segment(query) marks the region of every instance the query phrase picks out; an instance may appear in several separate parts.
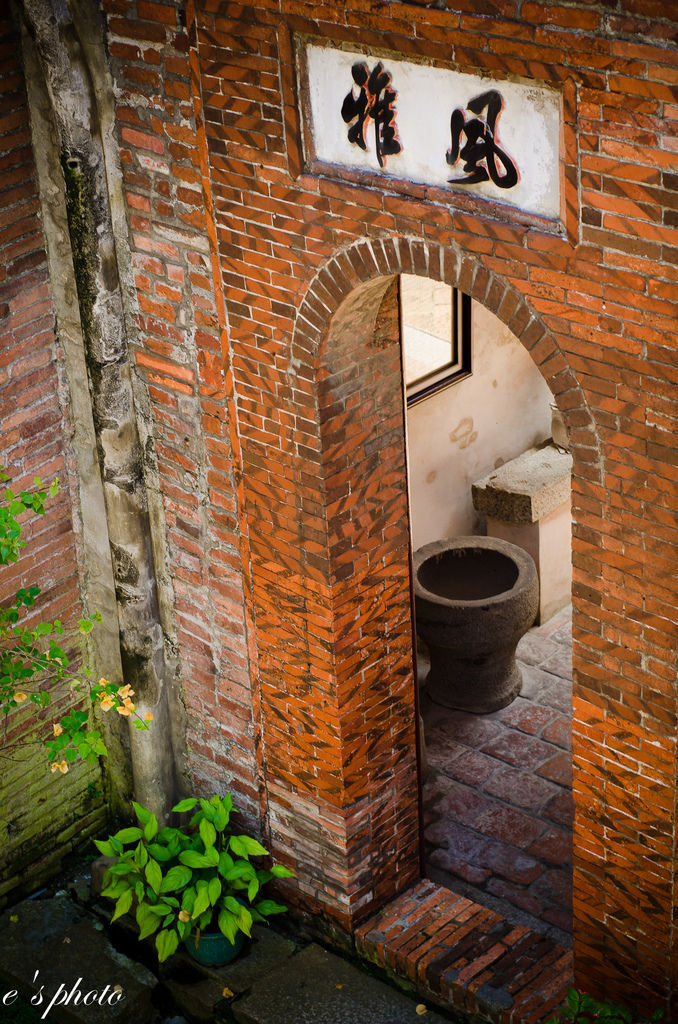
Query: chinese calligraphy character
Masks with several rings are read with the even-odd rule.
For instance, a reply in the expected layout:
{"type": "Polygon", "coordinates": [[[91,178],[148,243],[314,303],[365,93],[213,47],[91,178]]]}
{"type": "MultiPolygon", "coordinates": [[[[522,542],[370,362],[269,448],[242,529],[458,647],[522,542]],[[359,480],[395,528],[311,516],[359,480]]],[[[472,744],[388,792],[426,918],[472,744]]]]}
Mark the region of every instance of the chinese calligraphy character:
{"type": "Polygon", "coordinates": [[[366,135],[370,118],[374,121],[376,153],[380,168],[384,166],[384,157],[401,153],[402,146],[399,140],[395,123],[395,112],[393,106],[397,93],[391,87],[391,76],[379,61],[370,72],[366,62],[359,62],[352,66],[352,77],[359,90],[358,97],[354,96],[352,88],[344,99],[341,110],[342,119],[348,124],[355,121],[348,129],[348,140],[358,145],[363,151],[367,149],[366,135]]]}
{"type": "Polygon", "coordinates": [[[463,109],[458,108],[451,114],[451,149],[447,151],[446,161],[452,167],[459,158],[465,161],[463,169],[467,176],[463,178],[449,179],[452,184],[473,184],[490,180],[497,186],[504,189],[513,187],[518,182],[518,171],[510,156],[497,144],[496,123],[503,106],[502,96],[495,90],[489,90],[468,103],[467,108],[478,116],[487,107],[487,118],[476,117],[466,121],[463,109]],[[460,147],[462,133],[466,138],[465,144],[460,147]]]}

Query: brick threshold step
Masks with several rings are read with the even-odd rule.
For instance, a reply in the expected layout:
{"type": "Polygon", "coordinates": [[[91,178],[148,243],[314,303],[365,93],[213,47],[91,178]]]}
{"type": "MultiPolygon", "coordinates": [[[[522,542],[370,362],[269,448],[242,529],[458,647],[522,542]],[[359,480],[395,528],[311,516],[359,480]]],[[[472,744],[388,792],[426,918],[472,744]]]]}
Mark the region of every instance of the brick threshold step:
{"type": "Polygon", "coordinates": [[[573,985],[573,952],[541,934],[511,924],[498,914],[429,880],[422,880],[389,904],[356,931],[355,941],[358,954],[396,978],[408,981],[422,997],[441,1007],[484,1018],[499,1024],[535,1024],[546,1019],[564,1000],[567,988],[573,985]]]}

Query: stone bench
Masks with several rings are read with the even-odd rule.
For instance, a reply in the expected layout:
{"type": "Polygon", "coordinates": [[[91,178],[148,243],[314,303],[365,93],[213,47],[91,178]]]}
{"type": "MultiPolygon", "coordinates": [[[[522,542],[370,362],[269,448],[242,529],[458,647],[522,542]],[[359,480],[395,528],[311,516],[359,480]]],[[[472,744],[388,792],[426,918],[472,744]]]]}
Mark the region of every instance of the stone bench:
{"type": "Polygon", "coordinates": [[[571,511],[570,507],[572,455],[549,443],[543,447],[530,449],[473,484],[472,493],[474,507],[486,517],[488,536],[498,537],[520,546],[532,556],[537,568],[540,584],[540,598],[537,623],[544,622],[571,601],[571,511]]]}

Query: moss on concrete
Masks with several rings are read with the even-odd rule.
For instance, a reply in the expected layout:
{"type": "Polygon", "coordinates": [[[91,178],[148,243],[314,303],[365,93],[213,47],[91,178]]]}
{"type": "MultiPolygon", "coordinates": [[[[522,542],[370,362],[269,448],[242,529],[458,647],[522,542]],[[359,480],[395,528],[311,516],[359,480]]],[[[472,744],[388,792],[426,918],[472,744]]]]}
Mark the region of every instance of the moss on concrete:
{"type": "Polygon", "coordinates": [[[65,181],[66,207],[77,291],[83,327],[86,334],[91,331],[92,319],[92,311],[96,294],[95,272],[96,246],[94,218],[92,212],[91,189],[81,160],[74,156],[64,156],[61,161],[65,181]]]}
{"type": "Polygon", "coordinates": [[[26,729],[19,745],[12,750],[0,751],[3,757],[0,786],[0,906],[34,890],[59,871],[64,858],[75,850],[88,848],[92,837],[101,835],[105,829],[107,810],[104,802],[101,766],[78,763],[66,775],[50,773],[46,749],[41,742],[45,729],[45,722],[37,721],[26,729]]]}

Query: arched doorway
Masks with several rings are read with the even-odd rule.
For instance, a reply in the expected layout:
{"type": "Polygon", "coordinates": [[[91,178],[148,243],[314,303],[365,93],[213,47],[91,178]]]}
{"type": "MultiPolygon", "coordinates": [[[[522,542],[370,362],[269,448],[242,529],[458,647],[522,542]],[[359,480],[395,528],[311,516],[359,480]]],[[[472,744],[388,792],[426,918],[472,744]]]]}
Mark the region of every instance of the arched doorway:
{"type": "Polygon", "coordinates": [[[407,239],[361,241],[338,254],[320,269],[298,311],[287,380],[297,401],[297,424],[306,440],[291,453],[285,479],[276,480],[278,507],[287,506],[297,534],[286,547],[282,536],[268,538],[260,553],[253,544],[253,576],[262,695],[262,722],[269,774],[268,796],[272,835],[289,849],[301,846],[300,887],[309,904],[349,930],[413,882],[419,874],[418,807],[414,739],[416,734],[409,582],[409,557],[399,336],[390,296],[398,273],[413,273],[454,284],[487,306],[517,335],[536,361],[565,417],[578,423],[578,443],[596,451],[596,439],[583,393],[558,346],[522,297],[477,261],[454,250],[407,239]],[[285,568],[274,617],[271,613],[271,566],[285,568]],[[290,671],[280,671],[279,636],[282,613],[290,671]],[[296,757],[305,767],[292,774],[289,763],[296,757]],[[286,722],[291,713],[297,721],[292,732],[286,722]]]}
{"type": "MultiPolygon", "coordinates": [[[[401,316],[406,393],[409,506],[414,562],[418,547],[448,538],[484,534],[512,542],[533,555],[541,584],[537,619],[518,646],[518,662],[523,678],[522,692],[504,708],[481,715],[437,703],[426,684],[429,666],[427,646],[417,630],[416,654],[420,712],[424,728],[423,837],[426,877],[494,911],[507,920],[569,946],[572,941],[572,846],[571,739],[572,691],[570,454],[552,440],[552,394],[530,355],[508,328],[481,304],[469,301],[469,355],[466,374],[455,373],[455,323],[449,313],[460,305],[451,287],[426,277],[401,277],[401,316]]],[[[568,439],[556,430],[559,443],[568,439]]]]}

